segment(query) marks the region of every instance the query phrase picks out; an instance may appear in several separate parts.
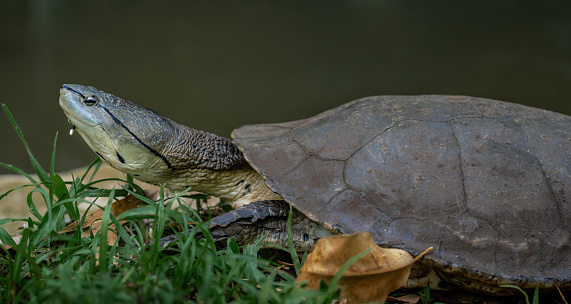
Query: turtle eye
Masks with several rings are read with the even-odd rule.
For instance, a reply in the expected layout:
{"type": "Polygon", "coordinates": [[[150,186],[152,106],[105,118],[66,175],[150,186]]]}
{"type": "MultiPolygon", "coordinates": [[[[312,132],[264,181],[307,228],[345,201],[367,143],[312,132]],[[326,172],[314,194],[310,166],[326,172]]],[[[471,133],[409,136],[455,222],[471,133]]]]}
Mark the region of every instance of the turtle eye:
{"type": "Polygon", "coordinates": [[[98,101],[96,97],[94,96],[87,96],[83,101],[85,105],[90,106],[96,105],[98,101]]]}

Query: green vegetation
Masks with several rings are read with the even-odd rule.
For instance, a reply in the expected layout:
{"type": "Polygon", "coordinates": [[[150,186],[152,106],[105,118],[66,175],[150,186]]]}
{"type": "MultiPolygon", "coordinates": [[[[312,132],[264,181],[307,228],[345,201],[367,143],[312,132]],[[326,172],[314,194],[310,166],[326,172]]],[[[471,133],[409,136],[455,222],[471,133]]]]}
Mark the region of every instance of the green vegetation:
{"type": "MultiPolygon", "coordinates": [[[[98,160],[94,161],[84,175],[66,183],[54,171],[55,139],[50,169],[46,170],[38,163],[29,149],[22,133],[5,105],[2,106],[27,150],[37,178],[14,166],[4,163],[0,165],[29,178],[31,190],[27,202],[32,218],[0,219],[0,225],[16,220],[28,224],[22,232],[21,240],[17,242],[0,226],[0,239],[4,245],[0,246],[0,296],[4,302],[19,303],[225,303],[233,301],[237,303],[330,303],[338,294],[337,288],[324,286],[322,291],[305,290],[295,283],[295,278],[275,263],[258,257],[262,240],[251,246],[239,247],[233,239],[229,240],[226,249],[218,249],[198,213],[177,196],[165,202],[163,189],[161,189],[161,199],[157,202],[145,198],[141,189],[129,178],[123,181],[125,185],[120,189],[105,190],[97,188],[97,184],[105,180],[92,181],[92,176],[102,163],[98,160]],[[109,203],[131,194],[141,199],[146,206],[125,212],[116,218],[110,211],[111,203],[104,208],[100,229],[76,230],[72,235],[57,233],[65,227],[66,216],[77,222],[80,228],[87,218],[79,212],[78,204],[86,201],[93,209],[100,208],[91,202],[96,198],[107,197],[109,203]],[[192,234],[178,233],[178,240],[165,249],[158,244],[167,223],[175,222],[185,231],[191,228],[188,223],[197,223],[192,234]],[[119,237],[113,244],[108,244],[108,232],[113,228],[119,237]],[[152,219],[148,237],[144,231],[143,219],[152,219]],[[44,215],[38,212],[37,204],[45,204],[48,210],[44,215]],[[182,204],[175,211],[171,207],[175,200],[182,204]],[[204,237],[198,240],[194,236],[200,230],[204,237]],[[120,224],[125,219],[127,224],[120,224]]],[[[291,254],[294,262],[294,272],[298,272],[302,264],[293,248],[289,249],[281,248],[291,254]]]]}
{"type": "MultiPolygon", "coordinates": [[[[526,304],[530,304],[529,298],[526,292],[519,287],[514,285],[500,285],[500,287],[514,288],[515,289],[519,290],[523,295],[525,299],[526,304]]],[[[540,288],[536,287],[534,293],[532,301],[532,304],[539,304],[539,289],[540,288]]]]}
{"type": "Polygon", "coordinates": [[[440,302],[433,302],[433,301],[430,296],[430,279],[425,286],[423,291],[420,292],[420,299],[422,304],[443,304],[440,302]]]}

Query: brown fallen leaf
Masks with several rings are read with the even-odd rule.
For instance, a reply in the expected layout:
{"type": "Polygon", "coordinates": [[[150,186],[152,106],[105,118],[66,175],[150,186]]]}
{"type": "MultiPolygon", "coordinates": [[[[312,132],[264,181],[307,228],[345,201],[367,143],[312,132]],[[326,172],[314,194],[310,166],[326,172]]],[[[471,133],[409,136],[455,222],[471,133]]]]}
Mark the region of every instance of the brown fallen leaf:
{"type": "MultiPolygon", "coordinates": [[[[124,212],[138,207],[143,205],[143,202],[138,198],[132,195],[128,195],[127,197],[113,202],[110,211],[113,216],[117,217],[124,212]]],[[[101,224],[100,219],[103,217],[104,209],[99,209],[87,215],[81,228],[84,230],[90,228],[95,235],[101,228],[101,224]]],[[[113,245],[117,239],[117,235],[115,231],[115,227],[114,223],[109,225],[107,240],[108,244],[113,245]]],[[[78,226],[77,222],[73,222],[60,231],[60,233],[71,233],[76,231],[78,226]]],[[[128,221],[120,221],[121,225],[128,221]]],[[[147,193],[147,197],[154,194],[147,193]]]]}
{"type": "Polygon", "coordinates": [[[389,295],[386,300],[387,302],[396,303],[415,304],[419,302],[420,301],[420,297],[419,295],[409,294],[411,295],[406,295],[396,298],[390,297],[389,295]]]}
{"type": "Polygon", "coordinates": [[[328,284],[343,264],[352,257],[372,247],[370,252],[354,263],[345,271],[339,283],[341,287],[340,299],[349,303],[384,302],[389,293],[399,288],[407,281],[411,266],[418,259],[428,252],[428,250],[415,259],[407,252],[399,249],[383,248],[376,245],[369,232],[358,232],[350,235],[338,235],[320,239],[317,243],[315,248],[308,256],[302,268],[296,281],[310,280],[306,288],[318,289],[321,279],[328,284]]]}

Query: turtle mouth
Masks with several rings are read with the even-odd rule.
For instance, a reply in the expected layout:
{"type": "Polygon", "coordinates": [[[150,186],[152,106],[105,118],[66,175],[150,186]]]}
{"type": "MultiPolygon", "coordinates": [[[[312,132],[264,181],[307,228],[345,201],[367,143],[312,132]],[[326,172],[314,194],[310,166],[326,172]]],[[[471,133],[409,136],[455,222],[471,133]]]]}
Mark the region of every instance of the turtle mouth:
{"type": "Polygon", "coordinates": [[[68,122],[72,124],[72,127],[70,131],[70,135],[73,134],[75,129],[79,126],[79,130],[83,127],[95,127],[101,124],[93,110],[84,106],[81,100],[84,96],[78,92],[64,85],[60,90],[59,105],[63,110],[68,119],[68,122]]]}
{"type": "Polygon", "coordinates": [[[82,115],[87,113],[77,113],[73,111],[68,111],[63,105],[64,112],[68,119],[68,123],[72,125],[69,131],[70,136],[74,134],[76,130],[90,129],[101,125],[101,123],[93,120],[90,116],[82,115]]]}

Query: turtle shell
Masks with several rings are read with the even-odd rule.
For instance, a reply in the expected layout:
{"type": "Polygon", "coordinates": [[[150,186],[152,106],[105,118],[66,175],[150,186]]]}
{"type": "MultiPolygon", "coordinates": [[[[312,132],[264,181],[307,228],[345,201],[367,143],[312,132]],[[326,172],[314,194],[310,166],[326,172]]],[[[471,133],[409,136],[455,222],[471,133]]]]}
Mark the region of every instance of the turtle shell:
{"type": "Polygon", "coordinates": [[[477,278],[485,284],[517,283],[526,288],[534,285],[549,286],[556,282],[560,287],[571,288],[571,117],[553,112],[510,103],[473,97],[428,95],[424,96],[382,96],[359,99],[307,119],[284,123],[244,126],[234,131],[232,136],[250,164],[265,177],[268,186],[305,215],[338,232],[346,234],[368,230],[378,244],[404,249],[416,255],[431,245],[436,249],[426,257],[443,275],[477,278]]]}

